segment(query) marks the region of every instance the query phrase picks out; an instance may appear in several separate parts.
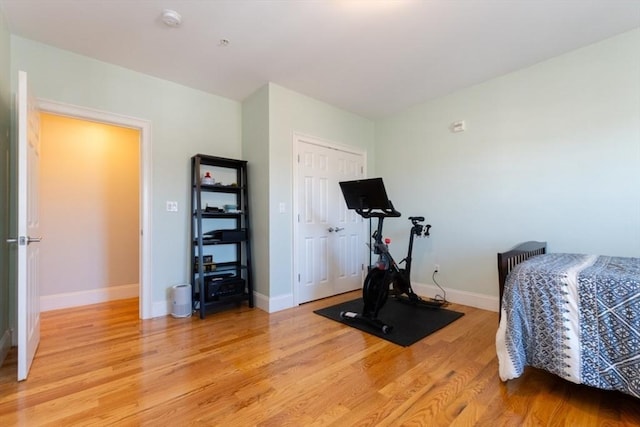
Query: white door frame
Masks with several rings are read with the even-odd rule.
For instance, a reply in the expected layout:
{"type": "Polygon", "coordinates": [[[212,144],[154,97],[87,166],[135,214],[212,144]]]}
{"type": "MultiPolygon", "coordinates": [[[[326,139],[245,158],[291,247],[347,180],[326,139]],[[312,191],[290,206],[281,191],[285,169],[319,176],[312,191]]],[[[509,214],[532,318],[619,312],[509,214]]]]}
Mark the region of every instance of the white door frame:
{"type": "Polygon", "coordinates": [[[153,317],[152,278],[151,250],[152,246],[151,212],[152,176],[151,149],[151,122],[147,120],[89,108],[42,99],[38,99],[39,109],[44,112],[135,129],[139,130],[140,136],[140,230],[139,277],[139,318],[146,319],[153,317]]]}
{"type": "Polygon", "coordinates": [[[347,146],[294,131],[292,139],[292,148],[293,154],[292,158],[293,164],[292,168],[293,182],[293,213],[292,217],[293,225],[293,261],[292,265],[293,269],[292,273],[293,301],[294,307],[300,304],[299,292],[298,285],[299,285],[298,276],[299,269],[298,264],[300,260],[298,243],[299,229],[298,217],[300,210],[298,196],[298,188],[300,184],[298,177],[298,159],[300,152],[300,144],[303,143],[313,144],[325,148],[361,155],[363,159],[363,177],[367,177],[367,151],[363,149],[347,146]]]}

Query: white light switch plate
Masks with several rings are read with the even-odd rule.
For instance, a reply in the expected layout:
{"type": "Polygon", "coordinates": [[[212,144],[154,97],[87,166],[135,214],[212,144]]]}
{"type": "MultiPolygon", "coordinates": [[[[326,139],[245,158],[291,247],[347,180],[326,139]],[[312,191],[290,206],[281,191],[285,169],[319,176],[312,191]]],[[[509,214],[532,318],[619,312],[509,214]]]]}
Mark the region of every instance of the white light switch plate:
{"type": "Polygon", "coordinates": [[[169,212],[178,212],[178,202],[176,201],[167,201],[166,204],[166,210],[169,212]]]}

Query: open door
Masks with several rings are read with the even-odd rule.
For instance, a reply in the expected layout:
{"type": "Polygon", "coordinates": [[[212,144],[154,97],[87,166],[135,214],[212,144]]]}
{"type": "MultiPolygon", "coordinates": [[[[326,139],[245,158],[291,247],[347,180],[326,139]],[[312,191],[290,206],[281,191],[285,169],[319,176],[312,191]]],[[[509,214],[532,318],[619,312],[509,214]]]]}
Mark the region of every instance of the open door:
{"type": "Polygon", "coordinates": [[[38,243],[41,239],[39,235],[39,209],[38,198],[40,149],[39,132],[39,114],[35,100],[30,94],[27,87],[27,74],[20,70],[18,82],[17,106],[18,154],[18,235],[14,242],[18,244],[17,258],[18,336],[18,368],[17,377],[18,381],[26,379],[40,340],[40,330],[39,247],[38,243]]]}

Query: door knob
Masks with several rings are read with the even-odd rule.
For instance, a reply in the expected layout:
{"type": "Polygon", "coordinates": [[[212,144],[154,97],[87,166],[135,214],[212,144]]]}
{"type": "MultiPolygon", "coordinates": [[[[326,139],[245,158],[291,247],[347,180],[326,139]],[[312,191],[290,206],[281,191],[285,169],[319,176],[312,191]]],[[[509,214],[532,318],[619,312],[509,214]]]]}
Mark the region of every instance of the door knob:
{"type": "Polygon", "coordinates": [[[21,236],[18,238],[10,238],[6,239],[7,244],[8,243],[18,243],[20,246],[36,242],[41,242],[42,238],[43,237],[33,237],[33,238],[29,236],[25,237],[26,236],[21,236]]]}
{"type": "Polygon", "coordinates": [[[335,230],[335,232],[338,232],[344,230],[344,227],[336,227],[335,230]]]}
{"type": "Polygon", "coordinates": [[[334,230],[333,226],[332,228],[331,226],[329,229],[328,227],[328,232],[333,232],[334,230]]]}

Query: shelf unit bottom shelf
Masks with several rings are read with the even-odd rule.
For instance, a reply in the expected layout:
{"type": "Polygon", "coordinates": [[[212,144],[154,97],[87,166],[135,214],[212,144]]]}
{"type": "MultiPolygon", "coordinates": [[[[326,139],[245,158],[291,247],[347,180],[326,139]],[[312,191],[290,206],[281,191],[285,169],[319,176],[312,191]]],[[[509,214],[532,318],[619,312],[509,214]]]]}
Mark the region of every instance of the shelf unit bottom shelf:
{"type": "Polygon", "coordinates": [[[193,311],[200,313],[200,317],[203,318],[206,312],[215,311],[214,309],[218,307],[223,308],[232,304],[240,305],[245,301],[247,301],[249,308],[254,308],[253,299],[247,292],[230,295],[225,295],[217,297],[217,299],[209,301],[205,301],[203,307],[201,307],[201,302],[199,298],[199,294],[195,294],[196,298],[193,303],[193,311]]]}

